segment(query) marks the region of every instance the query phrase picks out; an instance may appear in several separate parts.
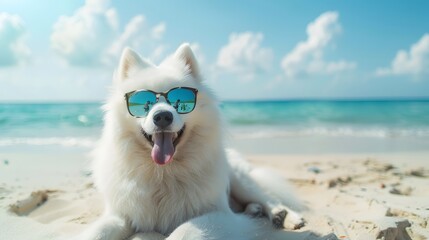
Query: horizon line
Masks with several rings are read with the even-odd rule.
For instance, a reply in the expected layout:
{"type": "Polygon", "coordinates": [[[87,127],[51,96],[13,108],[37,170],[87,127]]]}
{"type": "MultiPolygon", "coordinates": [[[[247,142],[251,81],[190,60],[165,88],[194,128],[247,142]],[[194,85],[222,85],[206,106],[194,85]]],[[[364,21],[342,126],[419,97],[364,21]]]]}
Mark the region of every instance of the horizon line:
{"type": "MultiPolygon", "coordinates": [[[[421,96],[415,97],[403,96],[398,97],[305,97],[283,98],[277,98],[255,99],[219,99],[220,102],[274,102],[297,101],[429,101],[429,96],[421,96]]],[[[79,103],[83,104],[88,103],[103,103],[107,100],[101,100],[0,100],[0,104],[74,104],[79,103]]]]}

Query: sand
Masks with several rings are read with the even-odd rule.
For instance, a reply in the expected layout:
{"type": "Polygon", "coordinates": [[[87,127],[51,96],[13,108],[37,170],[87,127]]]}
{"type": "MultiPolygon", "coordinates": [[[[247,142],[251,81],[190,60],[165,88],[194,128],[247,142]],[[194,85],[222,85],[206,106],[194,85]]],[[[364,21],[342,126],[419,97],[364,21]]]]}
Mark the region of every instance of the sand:
{"type": "Polygon", "coordinates": [[[429,228],[428,224],[429,216],[429,172],[427,154],[418,154],[404,153],[391,155],[386,154],[370,155],[361,154],[357,155],[292,156],[271,156],[264,159],[264,156],[257,156],[249,158],[256,164],[271,166],[279,171],[295,185],[297,194],[306,202],[309,209],[303,214],[308,223],[304,230],[313,231],[322,235],[332,232],[340,239],[394,239],[398,240],[415,239],[429,239],[429,228]]]}
{"type": "MultiPolygon", "coordinates": [[[[287,154],[271,155],[248,155],[249,160],[256,165],[274,169],[291,182],[297,194],[306,204],[308,208],[303,214],[307,222],[306,226],[298,231],[296,239],[308,240],[313,239],[341,239],[358,240],[381,239],[390,240],[429,239],[429,152],[407,152],[390,154],[350,154],[294,155],[287,154]]],[[[103,210],[103,202],[93,185],[87,166],[88,157],[82,153],[46,153],[42,152],[20,153],[0,153],[0,240],[66,239],[79,233],[98,217],[103,210]]]]}

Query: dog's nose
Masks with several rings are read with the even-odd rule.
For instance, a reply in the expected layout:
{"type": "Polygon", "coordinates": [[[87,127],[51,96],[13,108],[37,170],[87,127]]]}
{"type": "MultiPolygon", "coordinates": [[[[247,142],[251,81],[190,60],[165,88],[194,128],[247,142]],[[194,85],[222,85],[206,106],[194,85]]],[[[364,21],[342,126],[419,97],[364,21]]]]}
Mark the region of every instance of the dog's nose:
{"type": "Polygon", "coordinates": [[[153,117],[153,121],[155,125],[161,128],[164,128],[168,126],[172,123],[173,119],[173,114],[169,111],[159,111],[155,113],[153,117]]]}

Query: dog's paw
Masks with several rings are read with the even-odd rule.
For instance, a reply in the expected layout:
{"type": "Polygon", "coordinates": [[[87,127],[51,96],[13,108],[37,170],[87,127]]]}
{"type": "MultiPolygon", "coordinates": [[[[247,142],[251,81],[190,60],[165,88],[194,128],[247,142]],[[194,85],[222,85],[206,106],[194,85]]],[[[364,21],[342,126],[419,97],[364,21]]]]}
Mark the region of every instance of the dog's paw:
{"type": "Polygon", "coordinates": [[[263,209],[262,205],[261,205],[257,203],[251,203],[247,205],[245,210],[244,213],[245,214],[255,218],[259,218],[264,216],[263,209]]]}
{"type": "Polygon", "coordinates": [[[287,210],[283,209],[275,213],[272,218],[272,222],[274,227],[278,229],[280,229],[284,227],[283,224],[286,217],[288,213],[287,210]]]}
{"type": "Polygon", "coordinates": [[[289,211],[285,220],[284,221],[283,225],[285,229],[294,230],[300,229],[300,228],[304,227],[306,223],[304,219],[303,219],[301,215],[293,211],[289,211]]]}
{"type": "Polygon", "coordinates": [[[306,225],[305,224],[305,220],[297,213],[291,210],[283,209],[278,209],[274,211],[273,210],[272,219],[272,223],[275,228],[280,229],[284,228],[290,230],[296,230],[301,228],[306,225]]]}

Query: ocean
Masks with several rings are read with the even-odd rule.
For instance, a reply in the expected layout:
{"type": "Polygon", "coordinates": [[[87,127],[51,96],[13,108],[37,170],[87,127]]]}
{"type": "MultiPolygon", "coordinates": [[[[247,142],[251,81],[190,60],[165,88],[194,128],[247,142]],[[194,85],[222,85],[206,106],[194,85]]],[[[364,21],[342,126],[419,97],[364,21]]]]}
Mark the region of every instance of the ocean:
{"type": "MultiPolygon", "coordinates": [[[[404,139],[411,139],[422,142],[419,148],[429,148],[429,104],[429,100],[289,100],[287,101],[252,101],[234,102],[230,101],[222,102],[220,107],[228,126],[228,131],[230,138],[240,141],[248,139],[256,141],[277,138],[293,140],[306,138],[311,139],[317,138],[328,140],[343,139],[393,141],[404,139]]],[[[0,107],[0,150],[9,147],[36,146],[54,146],[91,148],[100,134],[103,122],[102,117],[101,103],[46,103],[34,104],[2,103],[0,107]]]]}

